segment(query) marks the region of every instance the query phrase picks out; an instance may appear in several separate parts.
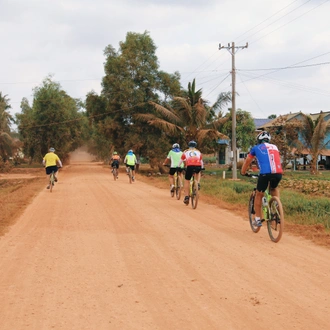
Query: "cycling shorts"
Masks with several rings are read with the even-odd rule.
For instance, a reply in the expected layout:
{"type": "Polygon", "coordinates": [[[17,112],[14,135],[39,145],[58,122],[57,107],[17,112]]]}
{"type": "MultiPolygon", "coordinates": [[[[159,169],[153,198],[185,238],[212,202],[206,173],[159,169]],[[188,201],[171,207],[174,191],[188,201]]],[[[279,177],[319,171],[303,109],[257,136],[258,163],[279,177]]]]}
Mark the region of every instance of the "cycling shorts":
{"type": "Polygon", "coordinates": [[[201,166],[187,166],[185,176],[185,180],[190,180],[194,172],[195,173],[199,173],[201,170],[201,166]]]}
{"type": "Polygon", "coordinates": [[[133,172],[135,169],[135,165],[130,165],[126,164],[126,167],[130,167],[133,172]]]}
{"type": "Polygon", "coordinates": [[[173,169],[172,166],[169,170],[169,175],[174,175],[177,170],[178,172],[179,173],[183,173],[181,172],[185,169],[183,168],[178,168],[174,167],[173,169]]]}
{"type": "Polygon", "coordinates": [[[119,166],[119,162],[116,160],[114,160],[111,165],[111,167],[116,167],[118,170],[119,166]]]}
{"type": "Polygon", "coordinates": [[[282,174],[272,173],[268,174],[263,174],[259,175],[257,185],[257,190],[264,193],[267,188],[269,183],[270,183],[270,188],[273,189],[277,187],[282,178],[282,174]]]}
{"type": "Polygon", "coordinates": [[[56,173],[58,171],[58,167],[56,166],[49,166],[47,167],[46,168],[46,174],[49,175],[53,172],[56,173]]]}

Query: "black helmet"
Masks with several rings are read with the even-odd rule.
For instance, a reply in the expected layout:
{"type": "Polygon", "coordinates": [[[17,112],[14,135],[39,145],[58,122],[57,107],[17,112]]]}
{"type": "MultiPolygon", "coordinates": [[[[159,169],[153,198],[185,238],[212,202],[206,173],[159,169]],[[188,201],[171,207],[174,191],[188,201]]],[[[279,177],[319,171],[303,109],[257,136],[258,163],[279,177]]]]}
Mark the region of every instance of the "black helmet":
{"type": "Polygon", "coordinates": [[[270,142],[271,138],[270,134],[266,131],[264,131],[260,132],[257,136],[257,143],[259,144],[265,142],[270,142]]]}
{"type": "Polygon", "coordinates": [[[192,148],[196,148],[197,144],[195,141],[190,141],[188,144],[189,147],[192,148]]]}

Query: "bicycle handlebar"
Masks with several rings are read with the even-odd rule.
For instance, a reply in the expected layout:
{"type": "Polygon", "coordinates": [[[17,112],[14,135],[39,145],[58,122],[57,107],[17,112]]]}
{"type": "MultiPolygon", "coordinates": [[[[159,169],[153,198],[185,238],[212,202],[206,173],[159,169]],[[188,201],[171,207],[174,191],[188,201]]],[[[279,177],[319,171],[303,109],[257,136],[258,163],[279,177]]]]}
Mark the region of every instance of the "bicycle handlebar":
{"type": "Polygon", "coordinates": [[[245,176],[256,179],[256,177],[257,179],[259,175],[257,174],[253,174],[247,173],[243,176],[245,176]]]}

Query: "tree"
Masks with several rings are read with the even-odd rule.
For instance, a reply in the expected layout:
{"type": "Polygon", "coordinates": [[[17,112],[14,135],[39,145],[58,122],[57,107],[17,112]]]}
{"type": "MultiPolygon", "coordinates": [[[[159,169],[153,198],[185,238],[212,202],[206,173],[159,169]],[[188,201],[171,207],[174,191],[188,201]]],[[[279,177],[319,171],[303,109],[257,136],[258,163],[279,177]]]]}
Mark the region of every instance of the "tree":
{"type": "Polygon", "coordinates": [[[206,147],[219,138],[226,138],[226,136],[218,131],[218,127],[227,119],[215,117],[215,110],[220,108],[222,99],[222,104],[228,102],[228,99],[223,97],[223,95],[219,96],[218,101],[211,107],[206,106],[207,103],[202,99],[202,89],[196,90],[195,78],[193,82],[188,84],[188,89],[183,97],[174,97],[172,102],[165,106],[155,102],[148,102],[156,109],[156,113],[140,114],[137,117],[138,119],[146,122],[150,125],[159,129],[166,135],[174,141],[187,144],[191,140],[195,140],[199,146],[204,146],[206,147]]]}
{"type": "Polygon", "coordinates": [[[8,160],[9,157],[12,156],[13,140],[11,136],[10,135],[10,130],[11,122],[13,122],[14,121],[12,117],[8,111],[11,107],[10,103],[9,105],[9,100],[7,95],[2,95],[1,91],[0,94],[0,156],[4,162],[5,161],[8,160]]]}
{"type": "MultiPolygon", "coordinates": [[[[244,151],[248,151],[251,146],[255,144],[255,132],[256,128],[252,117],[250,113],[241,109],[237,109],[236,114],[236,146],[244,151]]],[[[224,117],[228,119],[221,128],[223,133],[229,136],[230,140],[232,137],[232,113],[230,110],[224,117]]]]}
{"type": "Polygon", "coordinates": [[[93,132],[93,146],[99,145],[98,154],[102,158],[114,148],[122,154],[132,148],[136,154],[142,154],[150,160],[154,159],[154,147],[157,154],[162,154],[161,146],[163,142],[159,143],[164,135],[159,129],[152,128],[144,122],[138,120],[136,115],[153,113],[154,109],[148,101],[158,102],[169,99],[175,94],[180,95],[179,73],[170,74],[159,70],[158,60],[156,54],[156,47],[148,32],[142,34],[130,32],[126,35],[125,41],[120,42],[118,51],[111,45],[107,46],[104,52],[106,59],[104,66],[105,75],[102,81],[102,91],[100,97],[92,92],[87,95],[86,104],[87,116],[94,119],[90,122],[93,132]]]}
{"type": "Polygon", "coordinates": [[[313,174],[317,174],[317,163],[318,157],[322,149],[325,149],[326,145],[329,141],[325,142],[326,133],[330,126],[330,121],[325,121],[323,112],[321,113],[314,122],[311,116],[303,114],[302,113],[302,117],[300,135],[302,142],[298,148],[300,151],[304,148],[306,148],[311,156],[311,168],[310,172],[313,174]]]}
{"type": "Polygon", "coordinates": [[[24,146],[24,150],[25,154],[35,160],[39,161],[51,146],[55,148],[63,161],[68,157],[69,152],[77,148],[81,144],[82,128],[84,118],[83,114],[79,112],[81,106],[81,102],[70,97],[62,90],[60,85],[52,80],[51,77],[47,77],[40,86],[34,89],[33,103],[31,108],[25,98],[21,104],[22,113],[17,115],[18,127],[24,146]]]}
{"type": "Polygon", "coordinates": [[[288,115],[283,116],[279,116],[276,120],[272,122],[272,127],[267,128],[267,129],[271,135],[271,143],[274,143],[279,149],[282,161],[282,167],[285,168],[295,157],[292,152],[293,148],[296,148],[298,143],[299,143],[298,139],[298,135],[299,127],[301,127],[301,123],[295,119],[287,122],[288,115]]]}

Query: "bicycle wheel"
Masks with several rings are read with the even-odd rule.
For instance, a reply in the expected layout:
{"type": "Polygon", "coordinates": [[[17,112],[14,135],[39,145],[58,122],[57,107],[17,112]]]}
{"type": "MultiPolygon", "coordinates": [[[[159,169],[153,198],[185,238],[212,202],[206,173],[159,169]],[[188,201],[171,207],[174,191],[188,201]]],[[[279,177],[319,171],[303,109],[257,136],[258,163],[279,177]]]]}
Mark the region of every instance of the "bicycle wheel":
{"type": "Polygon", "coordinates": [[[249,221],[250,225],[251,228],[254,233],[258,233],[260,229],[260,227],[256,226],[254,218],[255,215],[254,206],[255,191],[253,191],[250,196],[248,208],[249,221]]]}
{"type": "Polygon", "coordinates": [[[181,196],[181,177],[178,175],[176,179],[176,187],[175,191],[177,200],[180,200],[181,196]]]}
{"type": "Polygon", "coordinates": [[[197,184],[195,180],[193,180],[192,186],[191,203],[193,209],[196,209],[197,207],[199,194],[198,192],[198,188],[197,184]]]}
{"type": "Polygon", "coordinates": [[[284,223],[284,216],[282,204],[279,198],[275,196],[274,196],[270,199],[269,203],[270,207],[270,216],[268,221],[267,219],[267,227],[270,239],[274,242],[276,243],[281,239],[283,231],[284,223]]]}
{"type": "Polygon", "coordinates": [[[113,176],[115,181],[116,181],[118,173],[117,175],[117,169],[114,165],[113,170],[113,176]]]}
{"type": "Polygon", "coordinates": [[[132,182],[132,171],[130,167],[129,169],[128,175],[129,181],[130,185],[132,182]]]}
{"type": "Polygon", "coordinates": [[[54,172],[52,172],[51,176],[50,174],[50,179],[49,183],[50,187],[50,191],[51,193],[54,185],[55,180],[54,177],[54,172]]]}
{"type": "Polygon", "coordinates": [[[171,197],[175,197],[174,196],[176,189],[176,178],[177,178],[175,173],[174,178],[174,185],[173,189],[170,185],[170,193],[171,197]]]}

